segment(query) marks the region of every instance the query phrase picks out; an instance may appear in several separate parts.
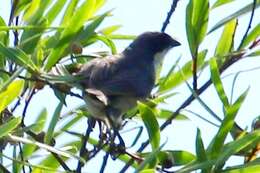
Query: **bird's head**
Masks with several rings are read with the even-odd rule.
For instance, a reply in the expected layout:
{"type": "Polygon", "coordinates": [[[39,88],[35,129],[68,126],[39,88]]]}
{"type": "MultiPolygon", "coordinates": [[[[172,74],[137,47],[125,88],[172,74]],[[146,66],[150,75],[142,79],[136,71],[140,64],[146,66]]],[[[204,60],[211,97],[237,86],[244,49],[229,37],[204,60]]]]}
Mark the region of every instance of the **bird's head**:
{"type": "Polygon", "coordinates": [[[141,51],[145,53],[153,56],[158,53],[162,52],[166,52],[170,49],[172,48],[180,45],[180,43],[174,39],[169,35],[165,33],[159,32],[145,32],[137,37],[130,45],[126,50],[129,50],[133,52],[139,52],[141,51]]]}

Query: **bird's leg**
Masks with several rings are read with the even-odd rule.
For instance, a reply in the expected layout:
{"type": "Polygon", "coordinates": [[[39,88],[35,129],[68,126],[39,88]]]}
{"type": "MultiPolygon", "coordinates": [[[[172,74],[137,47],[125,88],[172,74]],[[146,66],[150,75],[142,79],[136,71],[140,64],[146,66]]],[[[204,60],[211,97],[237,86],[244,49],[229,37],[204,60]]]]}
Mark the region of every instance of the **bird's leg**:
{"type": "MultiPolygon", "coordinates": [[[[115,108],[108,107],[107,110],[107,116],[108,122],[107,124],[108,128],[109,140],[110,146],[112,150],[111,151],[112,159],[116,159],[118,154],[123,153],[121,152],[125,150],[125,144],[123,139],[120,134],[118,129],[120,128],[118,124],[117,124],[115,119],[121,117],[116,117],[116,115],[119,115],[117,110],[113,109],[115,108]],[[116,137],[118,138],[119,142],[119,144],[115,144],[115,141],[116,137]]],[[[120,122],[121,124],[121,121],[120,122]]]]}

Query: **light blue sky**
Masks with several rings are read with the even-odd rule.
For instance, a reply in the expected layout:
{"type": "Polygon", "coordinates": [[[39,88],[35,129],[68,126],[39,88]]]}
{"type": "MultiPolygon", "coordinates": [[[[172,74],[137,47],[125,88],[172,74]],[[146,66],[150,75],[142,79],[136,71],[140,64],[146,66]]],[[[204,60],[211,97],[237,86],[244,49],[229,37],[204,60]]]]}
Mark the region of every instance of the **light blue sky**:
{"type": "MultiPolygon", "coordinates": [[[[108,0],[107,5],[101,10],[105,11],[114,8],[113,15],[102,25],[121,24],[122,26],[118,33],[136,34],[137,35],[145,31],[156,31],[160,30],[165,19],[171,4],[171,0],[166,1],[158,0],[108,0]]],[[[194,153],[194,147],[196,128],[201,129],[203,139],[206,145],[208,144],[216,132],[216,128],[191,114],[185,113],[193,121],[188,121],[178,122],[174,121],[172,125],[162,132],[162,141],[168,140],[167,144],[165,148],[175,150],[187,150],[194,153]]],[[[260,90],[260,81],[259,83],[260,70],[252,72],[244,73],[240,75],[236,84],[235,94],[235,98],[245,90],[250,85],[249,94],[236,119],[239,125],[244,128],[250,126],[253,119],[260,114],[259,106],[260,90]]],[[[180,64],[183,64],[191,59],[187,42],[185,28],[185,11],[188,0],[180,0],[180,1],[168,27],[167,26],[166,32],[175,37],[182,43],[182,46],[174,49],[167,55],[164,67],[163,72],[167,71],[179,56],[182,56],[180,64]]],[[[33,118],[43,107],[47,107],[50,116],[57,105],[57,100],[50,90],[46,89],[44,91],[40,91],[29,106],[30,111],[27,116],[26,123],[29,124],[33,118]]],[[[209,18],[209,29],[220,20],[251,1],[237,0],[235,2],[215,10],[211,14],[209,18]]],[[[210,87],[201,97],[212,109],[222,115],[222,108],[214,88],[210,87]]],[[[248,58],[236,64],[226,71],[222,76],[242,70],[260,66],[259,58],[248,58]]],[[[190,93],[186,86],[182,86],[177,88],[174,92],[179,92],[179,94],[170,99],[165,107],[172,110],[176,109],[190,93]]],[[[220,36],[222,28],[207,37],[201,46],[201,50],[206,48],[209,49],[208,58],[214,53],[214,48],[220,36]]],[[[187,108],[214,121],[202,107],[196,101],[187,108]]],[[[237,33],[242,36],[249,20],[249,14],[240,18],[237,33]]],[[[9,1],[2,1],[0,7],[0,14],[4,19],[8,19],[9,12],[9,1]]],[[[231,87],[233,76],[229,76],[223,80],[226,93],[230,94],[231,87]]],[[[199,86],[203,84],[205,80],[209,78],[209,69],[205,68],[199,82],[199,86]]],[[[68,101],[69,105],[67,109],[71,109],[74,106],[83,102],[75,98],[71,99],[69,97],[68,101]]],[[[111,162],[108,169],[116,170],[121,168],[120,163],[111,162]]],[[[119,41],[115,43],[120,51],[129,43],[125,42],[119,41]]],[[[82,132],[85,130],[85,124],[81,122],[77,129],[82,132]]],[[[258,22],[257,16],[260,16],[260,11],[257,9],[253,26],[258,22]]],[[[95,48],[99,50],[105,48],[102,44],[98,44],[95,48]]],[[[89,171],[97,160],[87,165],[89,171]]],[[[238,163],[239,159],[234,159],[231,163],[238,163]]],[[[126,138],[131,134],[127,133],[122,136],[126,138]]],[[[135,122],[131,122],[131,126],[135,126],[135,122]]],[[[216,1],[211,0],[211,5],[216,1]]],[[[99,155],[101,159],[103,155],[99,155]]],[[[239,41],[241,38],[237,38],[239,41]]]]}

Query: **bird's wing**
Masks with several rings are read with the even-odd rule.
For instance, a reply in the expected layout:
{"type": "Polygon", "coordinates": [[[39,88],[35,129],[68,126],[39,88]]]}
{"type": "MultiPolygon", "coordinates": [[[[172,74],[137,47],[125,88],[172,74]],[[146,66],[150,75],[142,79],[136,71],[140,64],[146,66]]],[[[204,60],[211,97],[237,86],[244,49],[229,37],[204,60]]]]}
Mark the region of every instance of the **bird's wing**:
{"type": "Polygon", "coordinates": [[[143,72],[141,69],[132,67],[128,68],[130,66],[124,66],[122,69],[122,64],[118,63],[117,59],[113,57],[110,58],[100,59],[89,63],[84,66],[80,73],[84,76],[84,81],[81,83],[87,83],[87,87],[102,91],[105,95],[110,96],[116,96],[120,95],[125,96],[146,97],[150,92],[153,86],[153,80],[148,80],[146,76],[142,74],[143,72]]]}

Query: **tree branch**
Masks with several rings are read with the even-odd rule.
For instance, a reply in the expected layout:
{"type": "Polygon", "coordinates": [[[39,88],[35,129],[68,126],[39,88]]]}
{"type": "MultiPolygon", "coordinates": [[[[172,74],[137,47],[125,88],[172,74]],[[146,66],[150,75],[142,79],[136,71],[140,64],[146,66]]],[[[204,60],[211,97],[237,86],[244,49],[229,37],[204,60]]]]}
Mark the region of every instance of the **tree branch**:
{"type": "Polygon", "coordinates": [[[167,26],[170,22],[170,19],[176,8],[177,4],[179,0],[173,0],[172,3],[170,10],[167,15],[166,20],[165,20],[161,29],[161,32],[165,32],[167,26]]]}
{"type": "Polygon", "coordinates": [[[248,34],[249,30],[250,30],[254,15],[256,3],[256,0],[253,0],[253,4],[250,18],[248,26],[244,35],[239,46],[238,51],[240,49],[244,42],[248,34]]]}

